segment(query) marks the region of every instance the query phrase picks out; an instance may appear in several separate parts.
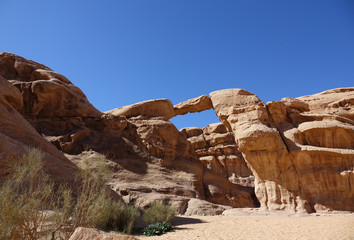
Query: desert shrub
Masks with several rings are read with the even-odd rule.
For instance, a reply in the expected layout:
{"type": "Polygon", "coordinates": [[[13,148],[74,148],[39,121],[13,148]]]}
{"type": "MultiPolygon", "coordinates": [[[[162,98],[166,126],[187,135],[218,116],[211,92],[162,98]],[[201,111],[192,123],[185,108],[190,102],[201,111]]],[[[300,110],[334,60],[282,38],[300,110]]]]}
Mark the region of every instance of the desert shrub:
{"type": "Polygon", "coordinates": [[[111,200],[107,198],[105,199],[101,199],[94,204],[89,210],[89,215],[93,217],[97,217],[101,220],[94,219],[94,226],[101,229],[106,230],[112,230],[126,233],[130,234],[133,228],[134,223],[140,214],[138,210],[133,206],[129,206],[123,203],[111,200]],[[101,213],[96,211],[102,208],[101,213]]]}
{"type": "Polygon", "coordinates": [[[10,175],[2,184],[0,188],[0,239],[47,239],[50,235],[52,239],[68,239],[77,227],[81,226],[101,228],[105,230],[115,230],[130,233],[133,227],[134,222],[138,216],[138,212],[135,208],[113,200],[110,197],[105,186],[106,169],[103,160],[99,161],[95,171],[91,171],[87,165],[80,170],[76,181],[81,183],[74,192],[65,185],[56,186],[44,172],[42,159],[44,155],[39,149],[31,149],[22,157],[9,163],[10,175]]]}
{"type": "Polygon", "coordinates": [[[149,208],[144,211],[143,216],[144,221],[148,223],[166,222],[170,223],[175,216],[176,214],[176,210],[170,206],[159,202],[154,202],[149,208]]]}
{"type": "Polygon", "coordinates": [[[145,228],[144,229],[144,233],[142,233],[146,236],[162,235],[163,234],[167,232],[173,231],[173,226],[166,222],[159,222],[157,223],[151,224],[145,228]]]}
{"type": "Polygon", "coordinates": [[[64,235],[69,237],[78,226],[101,228],[103,230],[111,230],[123,232],[129,234],[131,233],[135,221],[139,215],[138,211],[135,207],[129,206],[125,204],[111,199],[105,185],[108,170],[104,162],[104,158],[97,160],[97,164],[94,171],[90,169],[87,161],[84,161],[84,165],[81,169],[77,179],[81,184],[78,189],[76,199],[72,196],[71,192],[63,192],[60,202],[63,203],[61,208],[59,208],[57,216],[62,216],[61,223],[62,227],[58,230],[58,236],[63,235],[63,231],[61,229],[65,229],[69,234],[64,235]]]}
{"type": "MultiPolygon", "coordinates": [[[[77,178],[77,182],[81,182],[76,191],[77,196],[73,197],[73,194],[68,194],[68,198],[67,200],[69,204],[67,208],[68,214],[70,215],[71,221],[72,226],[75,228],[79,226],[90,227],[95,227],[96,225],[100,225],[103,220],[105,211],[107,207],[111,202],[105,187],[105,180],[106,170],[104,162],[101,158],[98,162],[97,167],[95,172],[90,170],[89,165],[86,161],[84,165],[79,171],[77,178]]],[[[64,202],[64,196],[61,201],[64,202]]]]}
{"type": "Polygon", "coordinates": [[[47,235],[53,227],[52,225],[45,223],[50,212],[48,210],[53,206],[54,200],[53,190],[54,186],[47,176],[42,170],[42,153],[36,149],[31,149],[27,154],[17,160],[9,163],[10,174],[10,178],[3,183],[0,189],[0,239],[40,239],[47,235]]]}

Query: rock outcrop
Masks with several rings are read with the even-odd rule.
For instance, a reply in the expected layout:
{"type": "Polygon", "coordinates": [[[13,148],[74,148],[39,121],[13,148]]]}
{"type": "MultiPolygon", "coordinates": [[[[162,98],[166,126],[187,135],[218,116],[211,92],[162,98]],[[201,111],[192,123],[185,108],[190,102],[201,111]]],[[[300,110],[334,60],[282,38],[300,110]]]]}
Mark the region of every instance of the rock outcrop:
{"type": "Polygon", "coordinates": [[[74,117],[78,116],[85,117],[98,117],[101,113],[90,104],[85,96],[79,88],[74,85],[66,78],[62,75],[41,64],[31,61],[10,53],[0,53],[0,75],[9,81],[21,91],[23,98],[23,107],[18,111],[26,117],[43,118],[74,117]]]}
{"type": "Polygon", "coordinates": [[[193,199],[236,207],[254,207],[257,203],[252,188],[234,184],[206,169],[198,159],[189,142],[168,119],[176,115],[172,103],[167,99],[151,100],[119,108],[103,113],[94,108],[88,101],[85,95],[65,77],[42,65],[12,54],[2,53],[0,57],[0,69],[4,88],[9,89],[4,97],[9,102],[15,106],[18,112],[14,110],[32,129],[39,138],[57,152],[62,151],[66,155],[59,154],[73,166],[80,166],[85,159],[95,168],[98,159],[104,159],[110,170],[108,178],[110,187],[122,196],[126,202],[143,208],[149,205],[151,201],[160,200],[174,205],[180,213],[191,212],[198,212],[198,209],[192,209],[188,203],[193,199]]]}
{"type": "Polygon", "coordinates": [[[255,192],[262,206],[271,210],[282,209],[293,211],[314,211],[317,205],[325,206],[329,208],[344,210],[354,210],[354,204],[352,200],[354,196],[353,184],[354,180],[353,168],[354,164],[354,153],[353,144],[354,140],[353,107],[352,103],[354,88],[346,88],[327,91],[319,94],[293,99],[286,98],[277,102],[270,102],[266,105],[253,94],[241,89],[231,89],[212,92],[210,96],[215,110],[220,119],[228,128],[234,132],[236,142],[245,160],[250,167],[255,177],[255,192]]]}
{"type": "MultiPolygon", "coordinates": [[[[183,197],[200,199],[209,201],[213,203],[222,204],[234,207],[238,207],[247,205],[252,206],[256,206],[257,202],[253,198],[253,189],[234,184],[206,169],[203,165],[197,158],[190,143],[164,116],[156,117],[147,117],[153,115],[145,111],[143,116],[137,116],[127,117],[127,121],[136,128],[136,133],[142,144],[141,149],[143,154],[145,154],[145,165],[149,174],[144,176],[140,181],[138,175],[134,181],[131,181],[123,187],[119,177],[113,186],[116,191],[124,189],[129,192],[127,199],[131,200],[136,198],[137,203],[142,191],[144,193],[144,199],[154,198],[155,193],[161,193],[165,194],[164,199],[174,205],[173,201],[177,201],[179,211],[182,213],[187,210],[184,205],[191,199],[183,199],[183,197]],[[180,200],[172,199],[169,195],[181,196],[180,200]],[[139,191],[131,187],[136,184],[139,191]],[[141,191],[143,187],[145,190],[141,191]]],[[[120,117],[115,110],[105,112],[116,117],[120,117]]],[[[128,179],[133,173],[127,173],[128,179]]]]}
{"type": "Polygon", "coordinates": [[[109,186],[127,202],[144,208],[154,201],[165,201],[176,207],[181,214],[201,213],[210,208],[209,214],[214,214],[228,207],[256,207],[260,203],[261,207],[271,210],[303,211],[310,212],[323,209],[354,210],[354,92],[354,88],[339,88],[308,96],[264,103],[255,95],[242,89],[229,89],[212,92],[209,97],[205,95],[174,105],[167,99],[150,100],[119,108],[103,113],[92,106],[80,89],[60,74],[43,65],[9,53],[0,53],[0,180],[8,173],[4,162],[19,156],[31,147],[41,148],[44,153],[47,170],[57,181],[69,181],[85,158],[94,169],[97,159],[103,158],[110,169],[109,186]],[[169,119],[177,115],[206,110],[214,108],[221,122],[201,128],[188,128],[178,131],[169,119]]]}
{"type": "Polygon", "coordinates": [[[181,133],[190,141],[194,150],[202,163],[212,172],[222,177],[227,178],[230,182],[244,186],[254,187],[254,177],[251,172],[238,149],[232,132],[228,131],[222,123],[214,123],[202,128],[197,128],[193,127],[180,129],[181,133]]]}
{"type": "MultiPolygon", "coordinates": [[[[38,148],[44,153],[45,171],[57,182],[67,182],[71,181],[78,168],[70,161],[57,149],[40,135],[32,126],[18,111],[21,111],[25,105],[23,96],[19,90],[0,74],[0,111],[1,115],[0,120],[0,180],[8,174],[7,162],[15,159],[21,157],[31,148],[38,148]]],[[[4,54],[0,54],[0,72],[8,77],[14,77],[18,76],[10,71],[11,69],[8,62],[3,59],[3,56],[9,56],[4,54]]]]}
{"type": "Polygon", "coordinates": [[[115,233],[109,233],[97,230],[98,229],[80,227],[75,230],[75,231],[69,239],[70,240],[137,240],[135,237],[127,235],[123,235],[115,233]]]}

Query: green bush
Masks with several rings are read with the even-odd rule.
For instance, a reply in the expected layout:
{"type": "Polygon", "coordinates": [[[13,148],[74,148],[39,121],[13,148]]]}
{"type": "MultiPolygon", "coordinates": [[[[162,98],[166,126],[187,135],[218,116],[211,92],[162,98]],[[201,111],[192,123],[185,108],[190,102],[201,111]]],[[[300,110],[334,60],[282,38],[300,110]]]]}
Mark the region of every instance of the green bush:
{"type": "Polygon", "coordinates": [[[154,202],[149,208],[144,211],[143,216],[144,221],[148,223],[166,222],[170,223],[175,216],[176,216],[176,210],[170,206],[162,204],[163,203],[158,202],[154,202]]]}
{"type": "Polygon", "coordinates": [[[144,229],[144,233],[142,233],[146,236],[162,235],[163,234],[167,232],[173,231],[173,226],[166,222],[159,222],[157,223],[151,224],[145,228],[144,229]]]}
{"type": "Polygon", "coordinates": [[[46,239],[51,236],[52,239],[68,239],[77,227],[81,226],[88,227],[95,227],[107,230],[121,231],[130,234],[134,223],[139,214],[138,209],[113,200],[109,196],[105,183],[106,170],[104,161],[99,161],[94,172],[90,170],[87,165],[78,173],[77,181],[81,183],[74,193],[65,185],[54,187],[54,183],[50,179],[44,172],[42,159],[44,155],[39,149],[31,149],[27,154],[9,164],[10,173],[8,178],[3,182],[0,188],[0,239],[29,239],[33,240],[42,239],[46,239]]]}

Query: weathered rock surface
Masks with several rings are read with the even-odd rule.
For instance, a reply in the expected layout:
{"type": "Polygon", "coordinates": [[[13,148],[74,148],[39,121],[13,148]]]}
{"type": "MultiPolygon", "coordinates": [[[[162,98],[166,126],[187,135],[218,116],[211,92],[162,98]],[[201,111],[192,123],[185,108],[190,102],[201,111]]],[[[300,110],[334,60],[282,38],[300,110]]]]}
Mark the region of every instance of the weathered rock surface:
{"type": "Polygon", "coordinates": [[[53,71],[49,68],[45,66],[10,53],[0,53],[0,75],[9,81],[21,91],[23,98],[23,108],[19,109],[20,113],[27,117],[55,118],[60,117],[74,117],[78,116],[85,117],[97,117],[102,114],[90,104],[80,89],[74,85],[66,78],[62,75],[53,71]]]}
{"type": "Polygon", "coordinates": [[[136,240],[136,238],[132,236],[113,233],[109,233],[97,230],[98,229],[80,227],[75,229],[75,231],[69,239],[70,240],[136,240]]]}
{"type": "Polygon", "coordinates": [[[354,153],[353,144],[354,140],[353,107],[352,102],[354,87],[345,89],[336,89],[317,94],[296,99],[285,98],[278,102],[270,102],[266,105],[253,94],[241,89],[230,89],[213,92],[210,95],[214,108],[221,121],[233,131],[240,151],[251,169],[255,177],[255,192],[262,206],[271,210],[278,209],[285,209],[293,211],[314,211],[316,203],[330,208],[344,210],[354,210],[354,191],[352,187],[354,182],[354,153]]]}
{"type": "Polygon", "coordinates": [[[227,178],[230,182],[244,186],[254,187],[254,178],[251,171],[247,166],[236,144],[233,133],[227,130],[225,126],[221,123],[213,123],[201,129],[193,127],[180,129],[181,132],[191,144],[199,159],[210,171],[222,177],[227,178]]]}
{"type": "Polygon", "coordinates": [[[309,105],[310,113],[315,114],[328,114],[349,119],[354,121],[354,92],[353,88],[337,88],[339,89],[334,89],[326,91],[317,94],[296,98],[300,101],[302,101],[309,105]]]}
{"type": "MultiPolygon", "coordinates": [[[[153,118],[141,120],[141,117],[132,117],[127,120],[136,127],[136,132],[143,145],[140,149],[144,149],[147,158],[146,163],[149,175],[145,175],[141,183],[137,175],[134,181],[128,181],[125,187],[120,186],[121,182],[121,176],[117,180],[112,186],[114,190],[125,189],[130,192],[128,193],[130,201],[140,195],[139,192],[147,192],[169,194],[192,198],[204,199],[213,203],[222,204],[234,207],[246,206],[255,206],[255,201],[252,188],[248,188],[232,184],[221,177],[210,172],[197,159],[190,143],[176,128],[173,124],[165,120],[153,118]],[[133,186],[135,183],[141,189],[146,189],[142,191],[136,191],[133,186]],[[159,162],[162,166],[155,164],[159,162]],[[132,198],[133,194],[136,197],[132,198]]],[[[129,171],[126,176],[128,178],[134,175],[129,171]]],[[[178,211],[184,211],[181,205],[178,211]]],[[[165,196],[167,200],[170,197],[165,196]]],[[[118,162],[122,160],[114,160],[118,162]]],[[[149,198],[145,195],[144,198],[149,198]]]]}
{"type": "Polygon", "coordinates": [[[222,214],[225,210],[231,209],[232,208],[224,205],[219,205],[213,204],[209,202],[203,200],[195,199],[190,199],[188,202],[187,209],[186,207],[185,215],[218,215],[222,214]]]}
{"type": "MultiPolygon", "coordinates": [[[[18,111],[23,107],[23,98],[21,92],[8,81],[0,75],[0,111],[1,115],[0,120],[0,179],[6,176],[8,172],[6,165],[6,162],[21,157],[31,148],[38,148],[42,150],[44,154],[45,171],[58,182],[67,182],[71,180],[77,168],[74,164],[70,161],[51,144],[42,137],[38,133],[23,117],[18,111]]],[[[0,67],[1,72],[5,72],[4,66],[0,67]]]]}
{"type": "Polygon", "coordinates": [[[156,200],[170,203],[182,214],[201,212],[210,207],[208,214],[214,214],[224,208],[220,204],[235,207],[256,207],[259,201],[262,207],[271,210],[305,211],[309,212],[326,209],[354,211],[354,88],[343,88],[326,91],[318,94],[296,98],[286,98],[264,104],[256,95],[241,89],[228,89],[210,93],[210,97],[202,96],[173,106],[168,99],[151,100],[101,113],[91,105],[84,94],[65,77],[40,64],[9,53],[0,53],[0,179],[7,174],[4,161],[20,156],[30,147],[37,147],[46,153],[45,159],[47,171],[59,181],[68,181],[76,171],[75,164],[80,165],[86,158],[95,167],[97,159],[103,157],[110,170],[109,181],[111,188],[122,196],[125,201],[143,208],[156,200]],[[205,110],[213,107],[222,123],[209,125],[204,128],[187,128],[179,131],[168,120],[176,115],[205,110]],[[252,173],[255,188],[249,187],[253,180],[247,179],[252,173]],[[207,201],[215,205],[209,205],[202,201],[207,201]]]}
{"type": "Polygon", "coordinates": [[[175,206],[180,213],[184,213],[189,200],[195,198],[234,207],[254,207],[255,203],[253,189],[234,184],[206,169],[198,159],[189,142],[168,119],[175,116],[173,105],[169,100],[165,99],[147,101],[101,113],[90,104],[84,94],[66,78],[42,65],[11,54],[3,53],[0,57],[4,89],[11,89],[5,96],[8,101],[15,106],[28,122],[18,113],[28,126],[32,125],[37,131],[37,136],[57,152],[62,151],[71,161],[80,166],[84,159],[88,159],[94,169],[98,159],[103,157],[110,169],[109,184],[113,190],[120,194],[127,203],[135,204],[140,207],[150,203],[142,199],[163,199],[175,206]]]}
{"type": "Polygon", "coordinates": [[[141,117],[149,118],[154,117],[161,117],[167,120],[175,116],[175,113],[171,101],[167,99],[159,99],[155,100],[151,100],[145,101],[130,105],[114,109],[106,112],[107,114],[111,114],[115,116],[136,117],[140,116],[141,117]]]}
{"type": "Polygon", "coordinates": [[[207,95],[203,95],[196,98],[190,99],[186,101],[174,105],[174,110],[176,115],[184,115],[188,113],[193,113],[211,109],[213,107],[210,99],[207,95]]]}

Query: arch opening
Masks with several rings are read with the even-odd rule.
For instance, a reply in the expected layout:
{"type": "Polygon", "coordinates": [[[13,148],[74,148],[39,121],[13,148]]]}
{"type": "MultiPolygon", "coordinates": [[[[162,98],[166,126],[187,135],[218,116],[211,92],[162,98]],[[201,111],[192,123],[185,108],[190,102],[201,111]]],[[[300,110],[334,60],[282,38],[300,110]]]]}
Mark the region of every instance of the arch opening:
{"type": "Polygon", "coordinates": [[[196,127],[201,128],[206,126],[209,124],[213,123],[220,122],[214,110],[212,109],[208,109],[210,110],[201,111],[203,112],[190,113],[183,115],[178,115],[170,119],[170,120],[179,130],[183,128],[190,127],[196,127]]]}
{"type": "Polygon", "coordinates": [[[214,110],[210,109],[197,113],[190,113],[174,117],[171,122],[175,124],[177,122],[177,126],[182,134],[191,144],[199,160],[212,172],[224,178],[228,179],[231,183],[249,187],[254,187],[254,177],[251,170],[248,167],[242,155],[237,146],[233,132],[229,131],[222,122],[218,119],[214,110]],[[178,121],[186,121],[181,124],[178,121]],[[178,118],[176,122],[174,118],[178,118]]]}

